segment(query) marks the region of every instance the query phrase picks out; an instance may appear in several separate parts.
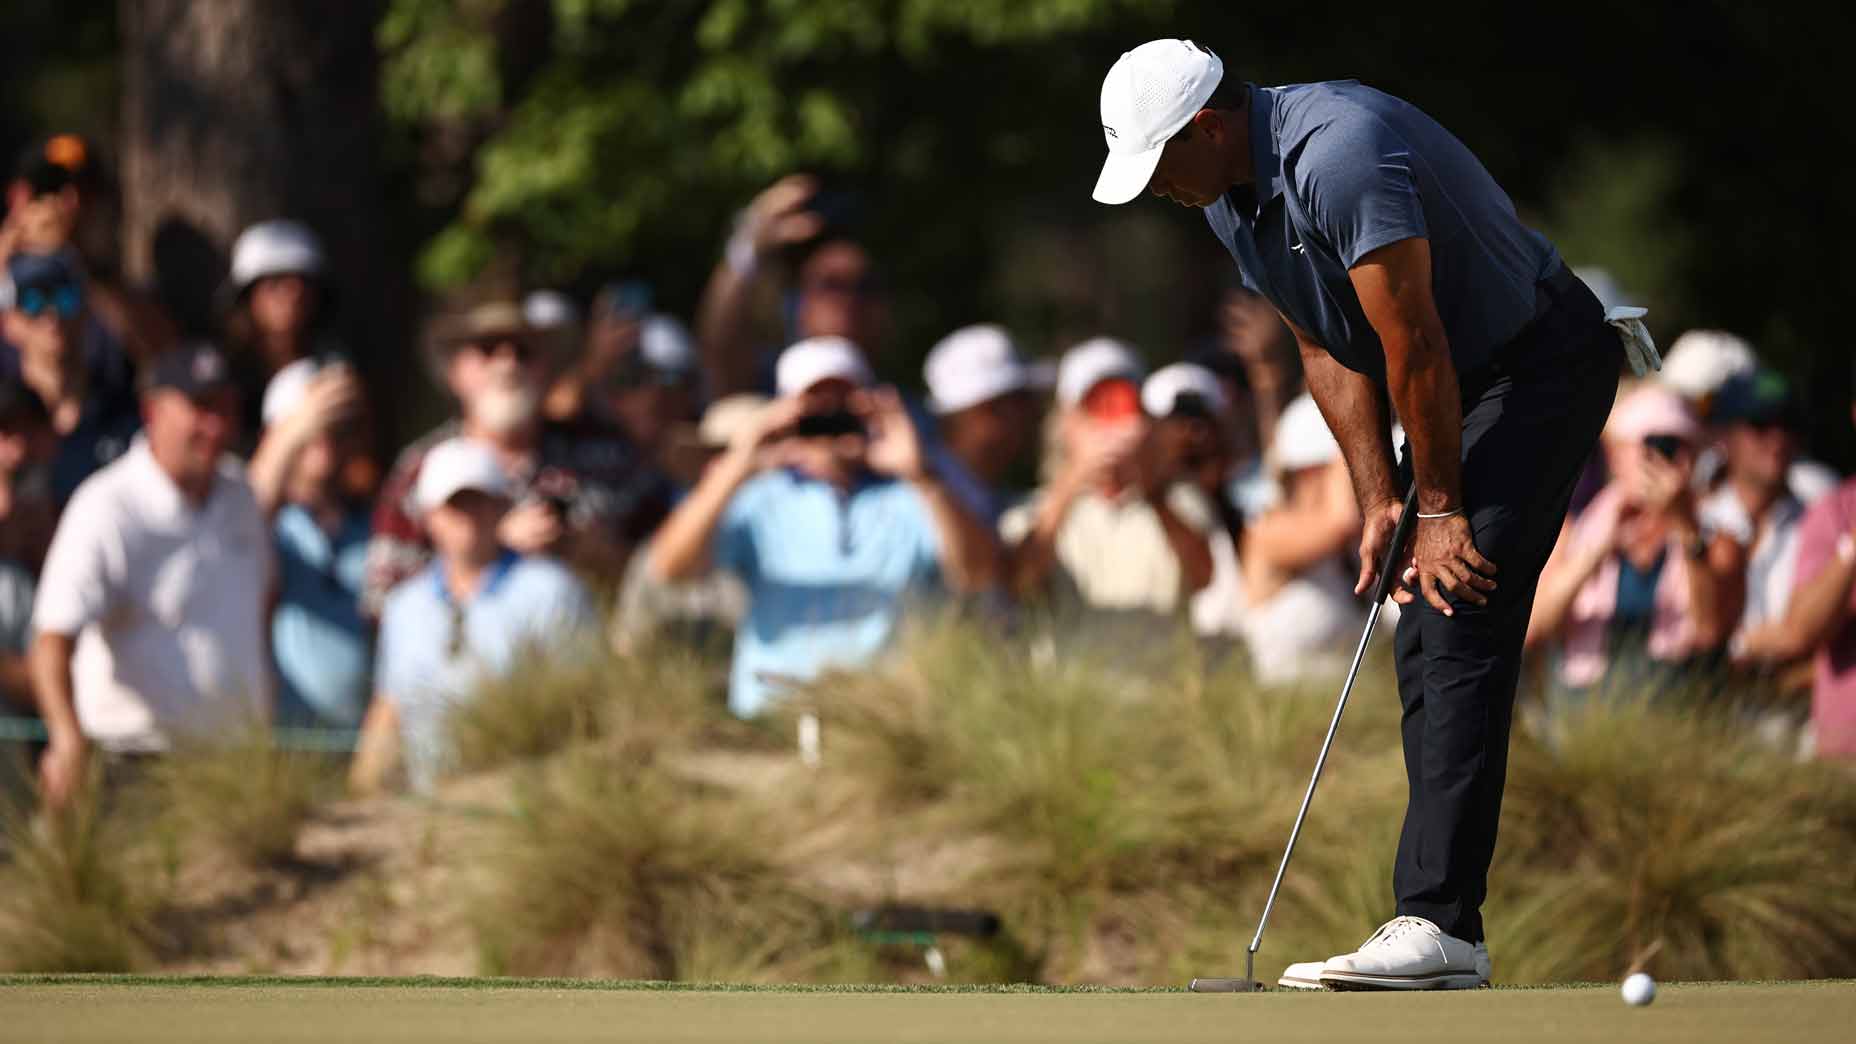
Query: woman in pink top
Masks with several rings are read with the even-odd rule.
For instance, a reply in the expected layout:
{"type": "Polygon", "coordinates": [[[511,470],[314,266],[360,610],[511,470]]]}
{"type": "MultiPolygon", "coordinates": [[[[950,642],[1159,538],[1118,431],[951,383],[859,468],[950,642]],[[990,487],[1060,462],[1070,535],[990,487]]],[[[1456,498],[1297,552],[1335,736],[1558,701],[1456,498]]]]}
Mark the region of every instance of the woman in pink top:
{"type": "Polygon", "coordinates": [[[1719,648],[1739,612],[1742,551],[1730,537],[1704,534],[1697,519],[1691,479],[1702,426],[1678,395],[1648,384],[1623,395],[1608,422],[1602,443],[1612,480],[1563,532],[1540,579],[1527,634],[1528,649],[1554,644],[1559,653],[1555,678],[1562,689],[1589,690],[1605,680],[1610,686],[1667,683],[1680,668],[1719,648]],[[1633,668],[1628,679],[1615,672],[1628,662],[1633,668]],[[1655,667],[1646,673],[1635,668],[1646,663],[1655,667]]]}

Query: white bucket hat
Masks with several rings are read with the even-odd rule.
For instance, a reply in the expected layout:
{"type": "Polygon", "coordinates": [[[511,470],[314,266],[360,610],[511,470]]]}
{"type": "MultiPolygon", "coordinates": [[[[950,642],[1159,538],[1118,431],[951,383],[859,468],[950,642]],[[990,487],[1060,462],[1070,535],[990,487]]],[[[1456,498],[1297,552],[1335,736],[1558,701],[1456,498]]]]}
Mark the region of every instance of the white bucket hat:
{"type": "Polygon", "coordinates": [[[1187,39],[1153,40],[1123,54],[1103,80],[1100,102],[1101,122],[1109,152],[1092,195],[1096,202],[1121,205],[1135,198],[1147,187],[1167,142],[1201,110],[1223,78],[1223,62],[1209,50],[1187,39]]]}

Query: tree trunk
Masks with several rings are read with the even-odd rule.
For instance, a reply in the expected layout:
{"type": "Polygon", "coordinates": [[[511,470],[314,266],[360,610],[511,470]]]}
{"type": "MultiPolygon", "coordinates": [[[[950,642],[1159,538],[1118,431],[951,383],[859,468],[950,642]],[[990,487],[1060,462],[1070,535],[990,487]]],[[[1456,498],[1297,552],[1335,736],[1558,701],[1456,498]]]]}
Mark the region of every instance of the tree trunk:
{"type": "Polygon", "coordinates": [[[335,327],[379,392],[402,393],[400,375],[418,371],[405,363],[410,319],[407,253],[389,225],[381,159],[375,35],[382,0],[120,0],[124,84],[121,150],[125,273],[131,281],[152,286],[188,335],[211,336],[222,319],[213,296],[225,276],[227,252],[240,229],[255,221],[285,216],[306,222],[323,241],[339,303],[335,327]]]}

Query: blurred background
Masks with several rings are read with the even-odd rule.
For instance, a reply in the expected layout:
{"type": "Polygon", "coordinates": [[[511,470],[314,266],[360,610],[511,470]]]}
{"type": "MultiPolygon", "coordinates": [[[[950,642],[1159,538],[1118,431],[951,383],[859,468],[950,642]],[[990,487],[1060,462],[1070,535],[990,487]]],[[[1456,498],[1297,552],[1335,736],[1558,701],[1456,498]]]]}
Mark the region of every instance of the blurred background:
{"type": "MultiPolygon", "coordinates": [[[[345,290],[341,331],[380,392],[433,397],[408,360],[415,324],[434,299],[489,285],[556,285],[585,295],[615,277],[648,279],[664,312],[689,316],[737,209],[780,174],[814,171],[881,260],[893,298],[898,366],[914,362],[946,329],[982,317],[1003,322],[1037,355],[1105,330],[1164,357],[1213,332],[1216,296],[1232,269],[1196,215],[1151,203],[1104,209],[1087,198],[1103,147],[1094,109],[1102,71],[1131,43],[1159,35],[1191,36],[1216,48],[1239,77],[1272,84],[1353,76],[1414,101],[1469,142],[1525,213],[1576,266],[1606,269],[1664,342],[1697,325],[1738,331],[1810,397],[1810,452],[1845,471],[1854,463],[1843,299],[1856,265],[1832,231],[1856,218],[1839,182],[1856,132],[1840,112],[1840,64],[1851,15],[1837,10],[1806,18],[1729,3],[1559,4],[1554,13],[1446,2],[1390,13],[1347,4],[1251,5],[1119,0],[810,0],[343,0],[333,3],[13,2],[0,11],[0,143],[12,154],[53,132],[77,131],[99,145],[113,198],[89,218],[93,263],[155,288],[174,316],[205,331],[230,240],[248,222],[289,213],[321,232],[345,290]]],[[[422,431],[437,405],[397,413],[396,442],[422,431]]]]}

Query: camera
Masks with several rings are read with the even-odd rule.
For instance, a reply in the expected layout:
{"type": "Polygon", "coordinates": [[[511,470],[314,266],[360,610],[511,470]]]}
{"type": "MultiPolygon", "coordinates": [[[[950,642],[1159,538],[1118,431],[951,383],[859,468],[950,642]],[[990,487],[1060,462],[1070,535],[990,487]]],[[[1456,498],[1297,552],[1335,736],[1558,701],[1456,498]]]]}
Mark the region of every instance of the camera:
{"type": "Polygon", "coordinates": [[[802,438],[835,437],[849,435],[866,435],[866,429],[861,419],[849,411],[840,410],[828,412],[807,414],[800,417],[795,426],[795,436],[802,438]]]}
{"type": "Polygon", "coordinates": [[[1680,436],[1665,434],[1652,434],[1644,437],[1643,441],[1645,446],[1651,451],[1661,456],[1666,460],[1673,461],[1683,446],[1683,441],[1680,436]]]}

